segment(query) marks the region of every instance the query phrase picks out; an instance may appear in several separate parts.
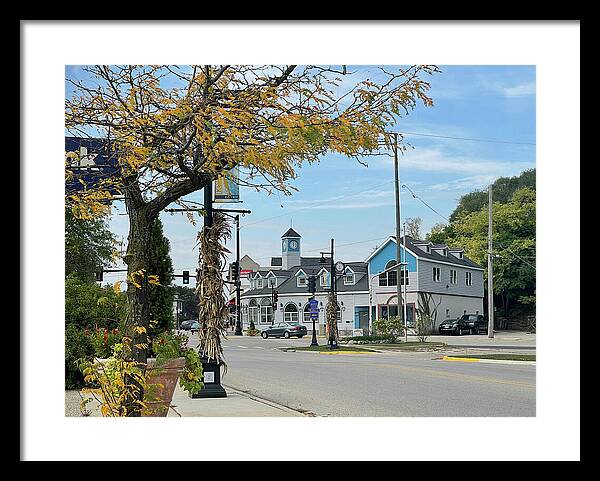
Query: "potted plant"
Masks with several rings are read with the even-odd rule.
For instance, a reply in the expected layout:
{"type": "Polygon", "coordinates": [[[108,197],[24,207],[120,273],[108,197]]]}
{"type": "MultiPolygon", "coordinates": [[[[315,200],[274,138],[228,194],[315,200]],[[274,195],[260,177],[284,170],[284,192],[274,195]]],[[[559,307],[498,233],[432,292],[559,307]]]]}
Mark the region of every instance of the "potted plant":
{"type": "Polygon", "coordinates": [[[142,416],[165,417],[167,414],[178,379],[181,387],[192,395],[197,393],[203,387],[202,378],[202,367],[198,353],[195,349],[187,347],[187,337],[184,333],[175,334],[168,332],[163,332],[153,340],[152,347],[156,357],[148,359],[146,371],[146,386],[144,400],[145,406],[142,410],[142,416]]]}
{"type": "Polygon", "coordinates": [[[87,383],[93,387],[87,390],[100,404],[102,416],[126,416],[135,408],[140,409],[142,416],[155,417],[163,417],[167,415],[177,381],[184,390],[194,394],[202,389],[202,367],[198,353],[195,349],[187,347],[187,336],[183,334],[174,334],[164,331],[153,340],[152,345],[155,357],[148,359],[147,366],[129,360],[130,356],[126,355],[129,345],[127,336],[122,343],[114,344],[112,355],[106,359],[95,359],[91,361],[83,361],[80,365],[87,383]],[[143,388],[144,396],[143,401],[136,401],[136,395],[143,388]]]}

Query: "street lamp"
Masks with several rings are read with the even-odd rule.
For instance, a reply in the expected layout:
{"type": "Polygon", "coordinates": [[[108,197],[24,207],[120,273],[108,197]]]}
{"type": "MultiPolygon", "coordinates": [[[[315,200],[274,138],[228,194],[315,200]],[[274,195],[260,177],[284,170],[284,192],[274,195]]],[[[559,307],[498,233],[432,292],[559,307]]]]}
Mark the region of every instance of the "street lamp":
{"type": "MultiPolygon", "coordinates": [[[[331,239],[331,252],[320,252],[321,256],[320,263],[325,265],[326,261],[324,254],[330,255],[330,289],[332,301],[335,309],[334,321],[337,325],[337,309],[338,309],[336,293],[336,284],[338,275],[343,275],[345,270],[345,265],[340,261],[334,264],[334,239],[331,239]]],[[[330,326],[328,341],[329,349],[338,349],[334,326],[330,326]]],[[[326,317],[327,319],[327,312],[326,317]]]]}

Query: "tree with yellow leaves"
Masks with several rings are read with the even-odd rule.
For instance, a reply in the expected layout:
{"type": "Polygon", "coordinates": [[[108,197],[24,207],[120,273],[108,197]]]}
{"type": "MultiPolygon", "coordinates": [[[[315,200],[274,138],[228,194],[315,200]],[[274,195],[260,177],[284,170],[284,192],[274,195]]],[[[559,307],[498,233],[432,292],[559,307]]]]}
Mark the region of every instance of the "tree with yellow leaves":
{"type": "MultiPolygon", "coordinates": [[[[387,143],[386,130],[421,102],[428,107],[433,103],[428,96],[429,84],[423,77],[439,71],[435,66],[412,66],[405,68],[379,67],[381,81],[361,80],[349,85],[345,81],[350,73],[346,67],[288,65],[284,66],[214,65],[192,66],[97,66],[83,67],[88,76],[86,80],[66,79],[70,93],[65,105],[66,127],[70,135],[106,138],[118,159],[120,173],[86,189],[66,196],[67,205],[80,216],[93,216],[106,210],[106,203],[116,189],[123,193],[130,223],[127,251],[124,258],[129,270],[128,295],[129,319],[133,326],[148,327],[150,317],[148,300],[147,253],[152,225],[162,210],[173,202],[186,206],[182,197],[201,189],[218,176],[236,166],[248,173],[239,184],[288,194],[293,190],[287,182],[296,176],[296,169],[304,162],[317,162],[325,152],[335,152],[357,160],[378,150],[382,141],[387,143]]],[[[146,349],[134,347],[135,361],[146,363],[146,349]]],[[[134,346],[144,346],[148,341],[143,333],[134,335],[134,346]]],[[[66,176],[71,175],[69,166],[76,153],[68,153],[66,176]]]]}

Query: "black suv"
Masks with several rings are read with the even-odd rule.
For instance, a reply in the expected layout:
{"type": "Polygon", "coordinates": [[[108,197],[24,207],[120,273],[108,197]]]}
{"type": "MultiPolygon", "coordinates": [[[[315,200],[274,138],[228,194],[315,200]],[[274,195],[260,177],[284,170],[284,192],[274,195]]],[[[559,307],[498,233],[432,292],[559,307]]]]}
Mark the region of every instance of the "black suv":
{"type": "Polygon", "coordinates": [[[488,324],[483,315],[479,314],[464,314],[460,319],[467,325],[469,329],[472,334],[487,334],[488,324]]]}
{"type": "Polygon", "coordinates": [[[442,322],[439,326],[438,330],[440,335],[448,334],[459,335],[470,332],[470,328],[461,317],[454,319],[448,319],[442,322]]]}

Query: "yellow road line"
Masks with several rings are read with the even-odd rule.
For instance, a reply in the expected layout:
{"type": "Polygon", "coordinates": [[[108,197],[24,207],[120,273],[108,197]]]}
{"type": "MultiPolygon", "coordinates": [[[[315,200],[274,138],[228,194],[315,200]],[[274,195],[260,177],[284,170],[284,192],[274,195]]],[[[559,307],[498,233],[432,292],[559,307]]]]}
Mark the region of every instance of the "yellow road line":
{"type": "Polygon", "coordinates": [[[445,356],[441,359],[445,361],[452,361],[471,362],[479,362],[479,359],[477,358],[472,358],[454,357],[445,356]]]}

